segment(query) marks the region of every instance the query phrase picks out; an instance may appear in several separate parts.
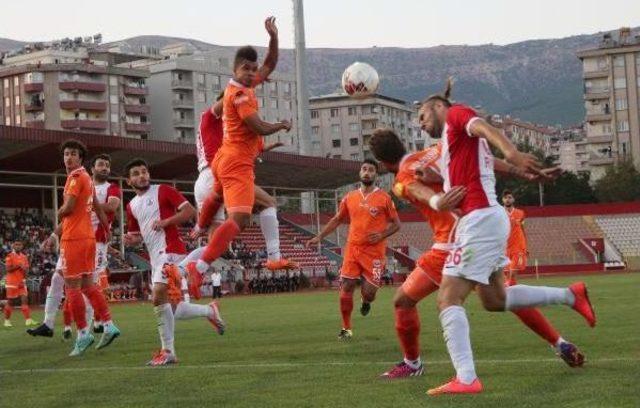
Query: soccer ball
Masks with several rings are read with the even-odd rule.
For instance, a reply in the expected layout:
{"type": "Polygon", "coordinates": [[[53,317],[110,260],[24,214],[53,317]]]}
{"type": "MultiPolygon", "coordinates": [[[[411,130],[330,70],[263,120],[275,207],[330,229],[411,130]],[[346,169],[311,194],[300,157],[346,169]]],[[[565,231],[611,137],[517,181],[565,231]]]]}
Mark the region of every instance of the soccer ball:
{"type": "Polygon", "coordinates": [[[370,65],[366,63],[356,62],[346,68],[342,76],[342,86],[344,90],[349,96],[357,98],[363,98],[372,95],[377,91],[379,84],[379,77],[377,71],[370,65]]]}

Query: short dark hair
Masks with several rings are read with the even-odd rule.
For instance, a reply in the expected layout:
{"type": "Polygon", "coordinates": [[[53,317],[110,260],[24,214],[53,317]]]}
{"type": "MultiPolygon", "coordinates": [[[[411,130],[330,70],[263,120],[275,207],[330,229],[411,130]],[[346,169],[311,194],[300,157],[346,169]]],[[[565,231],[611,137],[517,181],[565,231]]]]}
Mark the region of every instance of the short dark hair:
{"type": "Polygon", "coordinates": [[[376,129],[373,134],[369,142],[370,149],[375,158],[380,161],[392,164],[399,163],[404,155],[406,154],[406,148],[400,139],[394,131],[385,127],[384,129],[376,129]]]}
{"type": "Polygon", "coordinates": [[[80,158],[84,161],[88,153],[86,145],[80,141],[75,139],[68,139],[61,143],[59,148],[61,153],[64,154],[64,149],[73,149],[78,150],[80,158]]]}
{"type": "Polygon", "coordinates": [[[234,70],[244,61],[257,62],[258,56],[256,49],[253,47],[248,45],[239,48],[236,52],[234,59],[234,70]]]}
{"type": "Polygon", "coordinates": [[[377,173],[378,171],[378,162],[372,159],[368,158],[364,160],[363,161],[361,165],[361,166],[365,164],[369,164],[373,166],[376,170],[377,173]]]}
{"type": "Polygon", "coordinates": [[[511,190],[507,189],[505,189],[504,191],[503,189],[502,196],[503,198],[507,196],[508,195],[514,196],[513,195],[513,194],[511,190]]]}
{"type": "Polygon", "coordinates": [[[110,164],[111,162],[111,156],[105,153],[101,153],[96,155],[91,159],[91,167],[94,167],[97,161],[100,160],[104,160],[109,162],[110,164]]]}
{"type": "Polygon", "coordinates": [[[134,167],[143,166],[149,169],[149,165],[148,165],[147,161],[141,158],[134,158],[127,163],[124,168],[126,177],[130,176],[129,171],[134,167]]]}
{"type": "Polygon", "coordinates": [[[448,77],[445,84],[445,88],[443,92],[439,94],[435,94],[431,95],[424,100],[423,99],[422,105],[433,102],[438,101],[442,102],[445,106],[449,107],[453,106],[450,100],[453,84],[453,77],[448,77]]]}

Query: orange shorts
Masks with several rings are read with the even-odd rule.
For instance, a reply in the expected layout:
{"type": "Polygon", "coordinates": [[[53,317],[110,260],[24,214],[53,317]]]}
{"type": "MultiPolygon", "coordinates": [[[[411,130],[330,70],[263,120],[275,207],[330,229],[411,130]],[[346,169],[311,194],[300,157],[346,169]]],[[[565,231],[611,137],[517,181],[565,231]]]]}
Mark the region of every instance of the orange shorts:
{"type": "Polygon", "coordinates": [[[95,261],[96,241],[93,239],[79,239],[81,240],[62,241],[60,245],[60,257],[62,260],[62,267],[63,277],[72,279],[79,278],[83,275],[94,275],[95,261]]]}
{"type": "Polygon", "coordinates": [[[6,298],[9,299],[14,299],[19,298],[22,296],[28,296],[28,292],[26,286],[23,281],[23,283],[13,286],[7,286],[6,289],[6,298]]]}
{"type": "Polygon", "coordinates": [[[244,213],[251,214],[255,200],[255,192],[254,187],[255,177],[254,164],[228,154],[217,154],[212,163],[215,182],[214,183],[214,190],[217,194],[222,196],[226,210],[230,213],[244,213]]]}
{"type": "Polygon", "coordinates": [[[386,247],[359,246],[346,244],[344,252],[343,264],[341,270],[341,277],[347,279],[359,279],[362,277],[368,282],[376,287],[380,287],[382,274],[384,272],[386,260],[385,255],[386,247]]]}
{"type": "Polygon", "coordinates": [[[431,249],[422,255],[416,264],[415,268],[406,279],[402,286],[402,290],[408,297],[417,302],[437,290],[442,279],[442,271],[445,263],[448,256],[449,252],[435,249],[431,249]]]}
{"type": "Polygon", "coordinates": [[[98,285],[103,292],[109,290],[109,285],[108,276],[106,272],[105,270],[105,272],[101,272],[98,277],[98,285]]]}
{"type": "Polygon", "coordinates": [[[527,264],[527,255],[526,251],[515,251],[513,252],[509,252],[507,255],[510,261],[508,268],[512,271],[522,271],[526,268],[527,264]]]}

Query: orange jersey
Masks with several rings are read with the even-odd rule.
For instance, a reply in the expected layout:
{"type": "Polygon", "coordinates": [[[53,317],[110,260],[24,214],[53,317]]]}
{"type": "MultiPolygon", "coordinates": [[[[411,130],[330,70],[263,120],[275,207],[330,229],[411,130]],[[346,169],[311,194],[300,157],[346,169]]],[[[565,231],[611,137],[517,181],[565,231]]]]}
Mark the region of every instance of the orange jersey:
{"type": "Polygon", "coordinates": [[[244,122],[244,119],[258,112],[258,102],[256,97],[254,88],[245,86],[232,79],[227,86],[224,92],[223,105],[223,141],[220,149],[220,153],[225,154],[231,154],[235,156],[240,160],[253,162],[262,149],[262,137],[250,130],[244,122]]]}
{"type": "Polygon", "coordinates": [[[61,241],[85,239],[91,239],[95,240],[95,234],[93,228],[91,217],[93,206],[93,201],[94,189],[92,180],[84,168],[80,167],[69,174],[66,181],[64,189],[64,195],[69,195],[74,196],[76,200],[74,208],[70,214],[63,218],[62,223],[62,232],[61,241]]]}
{"type": "Polygon", "coordinates": [[[5,262],[6,269],[7,271],[6,284],[8,288],[14,288],[19,286],[25,279],[27,270],[29,269],[29,262],[27,256],[24,254],[14,252],[10,252],[6,257],[5,262]]]}
{"type": "Polygon", "coordinates": [[[526,251],[527,244],[524,229],[524,224],[525,214],[523,210],[514,208],[511,210],[506,210],[510,220],[511,230],[507,244],[507,249],[508,253],[526,251]]]}
{"type": "MultiPolygon", "coordinates": [[[[415,178],[415,171],[419,166],[430,165],[435,165],[436,161],[439,160],[441,151],[440,145],[438,144],[417,152],[406,155],[400,163],[398,173],[396,174],[393,186],[393,191],[396,196],[411,203],[423,216],[429,224],[433,233],[433,239],[435,244],[447,244],[452,242],[454,226],[456,222],[456,218],[449,212],[439,212],[434,210],[427,204],[420,202],[413,197],[408,190],[408,186],[414,183],[420,183],[415,178]]],[[[426,186],[437,192],[443,192],[442,184],[433,184],[426,186]]]]}
{"type": "MultiPolygon", "coordinates": [[[[368,245],[368,237],[369,233],[376,232],[382,233],[386,230],[388,223],[398,216],[395,206],[390,196],[384,191],[376,187],[371,193],[364,195],[360,189],[349,192],[341,201],[338,213],[338,217],[343,221],[350,220],[349,232],[347,242],[348,244],[357,245],[368,245]]],[[[384,240],[374,246],[383,248],[386,247],[386,240],[384,240]]]]}

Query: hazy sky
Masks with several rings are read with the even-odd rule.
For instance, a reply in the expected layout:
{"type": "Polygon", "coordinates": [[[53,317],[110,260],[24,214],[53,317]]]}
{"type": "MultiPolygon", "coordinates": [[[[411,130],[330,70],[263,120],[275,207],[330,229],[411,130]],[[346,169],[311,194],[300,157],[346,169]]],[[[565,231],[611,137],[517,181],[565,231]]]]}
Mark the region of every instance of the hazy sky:
{"type": "MultiPolygon", "coordinates": [[[[504,44],[530,39],[562,37],[613,29],[623,26],[640,26],[640,0],[632,0],[371,0],[305,0],[306,39],[308,47],[366,47],[375,46],[421,47],[445,44],[504,44]]],[[[0,17],[0,37],[30,41],[90,35],[101,32],[106,42],[144,34],[156,34],[193,38],[221,45],[262,44],[267,42],[261,21],[269,14],[278,18],[282,47],[293,47],[292,1],[288,0],[240,0],[236,1],[204,0],[151,1],[145,0],[74,1],[64,0],[34,0],[26,2],[4,0],[0,17]]]]}

